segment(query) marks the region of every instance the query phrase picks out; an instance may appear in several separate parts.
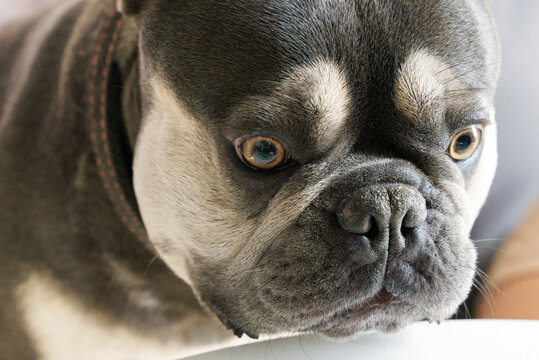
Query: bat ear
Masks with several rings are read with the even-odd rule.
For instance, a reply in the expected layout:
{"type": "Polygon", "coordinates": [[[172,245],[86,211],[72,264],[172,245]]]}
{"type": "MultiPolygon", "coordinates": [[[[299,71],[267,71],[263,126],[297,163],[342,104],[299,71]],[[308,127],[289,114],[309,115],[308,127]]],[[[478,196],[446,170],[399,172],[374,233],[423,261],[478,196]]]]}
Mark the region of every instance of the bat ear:
{"type": "Polygon", "coordinates": [[[116,6],[118,11],[126,15],[136,15],[140,13],[144,8],[144,7],[148,1],[149,0],[116,0],[116,6]]]}

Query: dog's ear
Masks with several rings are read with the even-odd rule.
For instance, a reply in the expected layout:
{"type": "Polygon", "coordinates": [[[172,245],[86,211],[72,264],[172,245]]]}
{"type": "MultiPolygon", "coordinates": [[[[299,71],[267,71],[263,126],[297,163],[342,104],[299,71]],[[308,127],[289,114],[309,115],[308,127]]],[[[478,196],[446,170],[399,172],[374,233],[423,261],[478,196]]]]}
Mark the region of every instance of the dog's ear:
{"type": "Polygon", "coordinates": [[[116,0],[116,6],[118,11],[126,15],[136,15],[140,13],[144,8],[144,7],[149,0],[116,0]]]}

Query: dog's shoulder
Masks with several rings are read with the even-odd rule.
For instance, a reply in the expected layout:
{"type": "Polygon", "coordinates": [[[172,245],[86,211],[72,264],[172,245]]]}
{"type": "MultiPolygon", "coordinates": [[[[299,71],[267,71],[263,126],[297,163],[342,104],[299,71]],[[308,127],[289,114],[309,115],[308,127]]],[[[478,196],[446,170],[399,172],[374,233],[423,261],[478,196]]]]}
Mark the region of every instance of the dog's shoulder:
{"type": "Polygon", "coordinates": [[[114,10],[114,1],[79,1],[67,0],[35,17],[11,24],[0,31],[0,163],[0,341],[0,359],[35,359],[39,354],[44,358],[63,359],[70,351],[92,358],[116,358],[130,354],[177,355],[186,350],[184,335],[189,336],[189,326],[215,326],[216,319],[204,315],[194,299],[180,310],[177,305],[186,303],[184,292],[191,294],[185,285],[165,288],[170,281],[178,282],[167,268],[154,261],[149,271],[144,270],[155,256],[139,243],[134,243],[110,204],[96,169],[86,125],[86,88],[91,76],[91,59],[108,14],[114,10]],[[123,264],[114,266],[103,260],[104,254],[119,250],[127,252],[137,266],[136,271],[123,264]],[[148,279],[125,284],[126,273],[134,280],[144,272],[148,279]],[[177,338],[163,338],[163,332],[177,338]],[[179,321],[187,328],[177,329],[179,321]],[[151,308],[156,302],[160,309],[151,308]],[[160,318],[171,319],[159,323],[160,318]],[[152,273],[161,280],[156,281],[152,273]]]}
{"type": "MultiPolygon", "coordinates": [[[[144,332],[139,329],[115,321],[101,312],[92,309],[72,295],[64,285],[45,275],[34,272],[18,285],[15,293],[17,302],[33,344],[43,359],[69,360],[77,353],[77,358],[83,360],[128,358],[133,359],[160,359],[184,357],[213,348],[203,343],[208,342],[208,334],[215,333],[215,343],[223,339],[216,339],[223,334],[211,330],[217,328],[216,320],[210,317],[203,317],[195,311],[186,315],[180,324],[172,324],[165,330],[157,328],[155,333],[144,332]]],[[[150,293],[140,289],[140,293],[132,294],[148,310],[161,306],[167,306],[150,293]]],[[[161,319],[164,324],[170,322],[166,319],[161,319]]]]}
{"type": "Polygon", "coordinates": [[[45,50],[47,39],[55,38],[60,32],[58,26],[74,21],[75,16],[66,14],[75,6],[71,3],[43,13],[3,25],[0,32],[0,175],[0,255],[0,345],[0,359],[32,359],[36,357],[24,324],[20,308],[15,295],[17,286],[24,281],[27,271],[34,266],[32,259],[34,254],[42,250],[36,239],[36,214],[27,207],[42,192],[31,185],[42,177],[37,175],[30,160],[35,151],[34,144],[43,120],[49,111],[43,112],[43,105],[48,102],[53,91],[43,91],[43,74],[48,74],[49,81],[58,75],[52,64],[60,59],[61,54],[52,55],[45,50]]]}

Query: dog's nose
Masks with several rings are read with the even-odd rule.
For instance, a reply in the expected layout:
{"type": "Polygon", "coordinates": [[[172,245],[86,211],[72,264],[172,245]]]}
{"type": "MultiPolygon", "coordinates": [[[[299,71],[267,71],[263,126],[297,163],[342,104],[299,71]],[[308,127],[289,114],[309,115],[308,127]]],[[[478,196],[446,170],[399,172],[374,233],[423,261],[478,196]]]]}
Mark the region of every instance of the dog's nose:
{"type": "Polygon", "coordinates": [[[392,251],[399,251],[403,250],[409,238],[413,236],[413,230],[425,222],[427,212],[424,198],[416,189],[405,185],[392,185],[373,186],[362,189],[350,197],[344,199],[336,210],[336,214],[341,227],[350,233],[365,235],[371,243],[383,235],[392,239],[390,246],[392,251]]]}

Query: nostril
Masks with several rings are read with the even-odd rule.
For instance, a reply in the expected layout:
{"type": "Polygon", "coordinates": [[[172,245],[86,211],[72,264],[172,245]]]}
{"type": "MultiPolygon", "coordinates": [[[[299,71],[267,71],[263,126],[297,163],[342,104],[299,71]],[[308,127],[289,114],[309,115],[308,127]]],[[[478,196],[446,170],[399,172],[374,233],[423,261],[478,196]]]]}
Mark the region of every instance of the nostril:
{"type": "Polygon", "coordinates": [[[388,186],[363,189],[352,197],[343,200],[336,209],[335,213],[340,226],[349,233],[363,235],[372,241],[378,238],[379,234],[387,229],[397,237],[401,235],[405,236],[425,222],[427,213],[425,200],[417,190],[403,186],[388,186]]]}
{"type": "Polygon", "coordinates": [[[348,217],[345,213],[339,212],[337,216],[338,221],[341,227],[348,232],[358,234],[365,234],[372,230],[372,222],[370,216],[362,216],[358,214],[348,215],[348,217]]]}
{"type": "Polygon", "coordinates": [[[407,239],[413,234],[416,227],[412,227],[402,226],[401,227],[400,231],[402,236],[406,239],[407,239]]]}
{"type": "Polygon", "coordinates": [[[375,217],[371,216],[369,222],[369,227],[367,231],[368,232],[362,233],[369,239],[373,239],[377,237],[380,231],[376,220],[375,217]]]}
{"type": "Polygon", "coordinates": [[[364,203],[353,201],[344,201],[339,207],[338,211],[336,211],[337,219],[341,227],[348,232],[355,234],[359,234],[364,235],[370,239],[377,235],[379,231],[376,217],[372,213],[364,203]]]}
{"type": "Polygon", "coordinates": [[[425,204],[420,201],[413,201],[405,214],[402,219],[400,226],[400,234],[404,242],[403,246],[407,247],[409,242],[414,242],[413,239],[417,238],[417,231],[420,226],[425,222],[427,214],[425,204]]]}
{"type": "Polygon", "coordinates": [[[411,206],[403,218],[401,226],[403,228],[415,228],[421,225],[426,219],[426,209],[424,205],[418,205],[414,206],[411,206]]]}
{"type": "Polygon", "coordinates": [[[356,226],[354,228],[354,232],[360,234],[366,234],[370,232],[373,228],[375,225],[374,219],[370,216],[368,214],[366,215],[360,216],[357,220],[356,226]]]}

